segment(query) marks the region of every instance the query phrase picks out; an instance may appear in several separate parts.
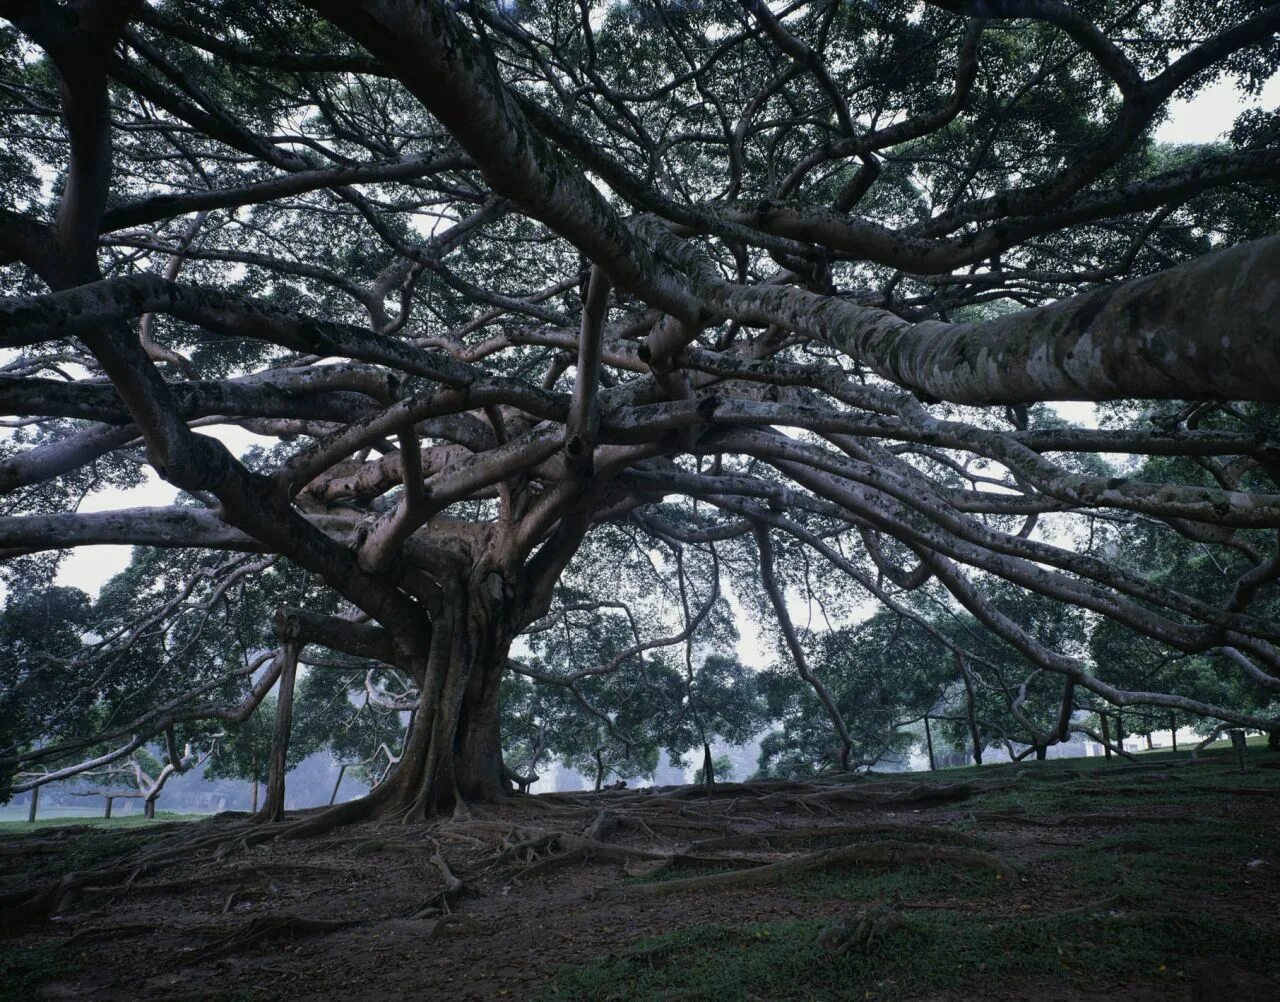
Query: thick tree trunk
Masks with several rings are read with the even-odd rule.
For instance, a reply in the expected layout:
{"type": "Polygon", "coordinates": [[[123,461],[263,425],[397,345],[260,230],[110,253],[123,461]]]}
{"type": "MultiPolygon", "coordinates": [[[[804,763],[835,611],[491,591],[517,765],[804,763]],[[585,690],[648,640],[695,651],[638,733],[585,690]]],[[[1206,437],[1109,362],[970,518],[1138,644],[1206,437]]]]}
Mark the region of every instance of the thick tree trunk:
{"type": "Polygon", "coordinates": [[[39,798],[41,788],[39,786],[32,788],[28,816],[28,823],[34,823],[37,817],[39,798]]]}
{"type": "Polygon", "coordinates": [[[497,573],[473,576],[470,588],[453,590],[433,617],[429,627],[429,639],[414,662],[413,672],[421,693],[403,754],[394,772],[373,794],[376,813],[419,817],[461,807],[468,801],[495,801],[513,792],[503,764],[500,727],[500,688],[512,636],[509,613],[505,606],[512,594],[497,573]]]}
{"type": "Polygon", "coordinates": [[[504,769],[501,740],[501,710],[500,687],[509,645],[503,643],[499,654],[488,651],[474,663],[461,668],[469,679],[459,713],[457,729],[453,745],[455,781],[460,795],[467,800],[492,801],[508,795],[512,788],[504,769]]]}
{"type": "MultiPolygon", "coordinates": [[[[1177,753],[1177,726],[1175,713],[1169,713],[1169,725],[1171,734],[1172,748],[1173,752],[1177,753]]],[[[1280,738],[1280,732],[1276,732],[1278,740],[1280,738]]]]}
{"type": "Polygon", "coordinates": [[[1047,759],[1047,755],[1048,745],[1035,745],[1035,757],[1037,761],[1043,761],[1047,759]]]}
{"type": "Polygon", "coordinates": [[[1108,717],[1104,712],[1099,714],[1101,726],[1101,732],[1103,740],[1104,754],[1106,759],[1110,759],[1112,755],[1109,730],[1108,717]]]}
{"type": "Polygon", "coordinates": [[[251,806],[251,813],[256,814],[258,810],[259,792],[259,782],[255,775],[252,785],[251,806]]]}
{"type": "Polygon", "coordinates": [[[924,724],[930,771],[936,771],[936,767],[934,751],[928,715],[924,715],[924,724]]]}

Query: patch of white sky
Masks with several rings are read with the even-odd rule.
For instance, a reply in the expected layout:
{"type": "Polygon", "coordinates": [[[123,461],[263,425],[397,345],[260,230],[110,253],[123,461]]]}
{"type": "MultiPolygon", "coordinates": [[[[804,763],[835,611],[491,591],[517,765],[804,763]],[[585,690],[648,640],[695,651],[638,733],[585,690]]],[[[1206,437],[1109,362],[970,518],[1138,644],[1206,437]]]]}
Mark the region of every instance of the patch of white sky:
{"type": "MultiPolygon", "coordinates": [[[[1156,131],[1158,141],[1174,143],[1204,143],[1219,140],[1241,112],[1250,107],[1274,107],[1280,104],[1280,75],[1275,76],[1256,97],[1242,94],[1233,81],[1225,78],[1206,87],[1191,100],[1174,100],[1168,118],[1156,131]]],[[[131,552],[130,546],[109,544],[77,548],[61,562],[58,583],[75,586],[95,596],[105,582],[127,566],[131,552]]],[[[78,510],[87,512],[139,507],[161,507],[173,504],[177,492],[147,468],[145,482],[129,490],[111,489],[92,494],[83,501],[78,510]]],[[[238,426],[226,425],[201,430],[223,442],[237,456],[255,444],[269,448],[276,440],[252,434],[238,426]]],[[[1064,419],[1083,426],[1097,427],[1095,406],[1082,402],[1058,402],[1050,404],[1064,419]]],[[[740,647],[744,660],[755,665],[762,663],[758,631],[748,617],[739,617],[743,637],[740,647]]],[[[415,218],[415,228],[428,237],[452,220],[415,218]]],[[[796,618],[802,622],[816,614],[816,610],[796,610],[796,618]]]]}

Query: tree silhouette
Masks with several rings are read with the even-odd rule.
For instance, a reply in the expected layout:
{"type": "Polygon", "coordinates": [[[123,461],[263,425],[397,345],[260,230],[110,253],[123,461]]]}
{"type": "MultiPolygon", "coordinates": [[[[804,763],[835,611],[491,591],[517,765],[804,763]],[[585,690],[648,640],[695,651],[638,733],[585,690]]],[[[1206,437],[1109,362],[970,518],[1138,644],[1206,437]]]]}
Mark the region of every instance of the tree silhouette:
{"type": "MultiPolygon", "coordinates": [[[[9,557],[108,543],[243,554],[203,568],[197,590],[216,606],[220,582],[274,559],[308,579],[307,605],[279,590],[262,622],[280,651],[255,648],[232,710],[220,688],[185,687],[163,713],[140,704],[101,731],[50,742],[31,732],[1,741],[0,771],[12,774],[107,739],[124,755],[174,720],[249,713],[293,663],[326,650],[400,673],[414,717],[392,773],[367,798],[337,807],[331,821],[380,811],[412,816],[510,791],[500,732],[502,680],[518,637],[572,605],[625,624],[636,652],[697,642],[715,623],[723,584],[765,630],[797,635],[806,603],[852,614],[850,594],[894,606],[927,583],[1042,672],[1107,704],[1152,706],[1264,727],[1257,705],[1212,704],[1176,685],[1119,684],[1083,650],[1062,650],[991,598],[994,585],[1072,606],[1180,653],[1220,652],[1250,686],[1278,689],[1280,625],[1254,601],[1280,573],[1274,404],[1280,396],[1280,238],[1274,235],[1280,158],[1274,118],[1244,115],[1224,141],[1197,148],[1160,146],[1152,134],[1171,102],[1226,74],[1255,89],[1277,69],[1280,6],[1254,1],[1136,3],[991,0],[761,2],[326,0],[282,4],[0,0],[5,182],[0,210],[0,403],[22,433],[4,444],[0,546],[9,557]],[[1231,595],[1145,574],[1124,560],[1125,534],[1139,529],[1233,555],[1231,595]],[[171,506],[86,511],[78,500],[147,467],[180,492],[171,506]],[[1041,403],[1116,401],[1101,427],[1068,425],[1041,403]],[[270,445],[238,458],[217,435],[232,426],[266,437],[270,445]],[[1153,479],[1119,456],[1169,458],[1168,477],[1153,479]]],[[[583,679],[635,667],[633,658],[558,667],[541,683],[581,692],[583,679]]],[[[797,659],[820,703],[824,681],[797,659]]]]}

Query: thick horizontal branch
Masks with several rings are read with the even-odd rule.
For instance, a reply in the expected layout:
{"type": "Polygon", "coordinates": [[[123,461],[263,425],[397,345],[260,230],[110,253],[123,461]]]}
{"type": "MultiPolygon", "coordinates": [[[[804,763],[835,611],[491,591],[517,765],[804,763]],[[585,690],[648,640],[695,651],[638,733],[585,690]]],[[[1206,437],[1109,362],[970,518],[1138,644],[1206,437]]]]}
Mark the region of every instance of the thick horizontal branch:
{"type": "Polygon", "coordinates": [[[350,185],[408,181],[450,170],[474,169],[472,162],[462,154],[430,157],[416,157],[397,162],[327,169],[302,170],[237,188],[184,192],[152,196],[136,202],[111,208],[104,213],[102,225],[104,233],[153,223],[194,212],[264,203],[314,191],[350,185]]]}
{"type": "MultiPolygon", "coordinates": [[[[234,381],[205,381],[171,384],[170,390],[177,412],[185,419],[211,416],[313,419],[324,421],[344,421],[372,415],[377,404],[368,397],[349,392],[298,392],[278,386],[268,380],[234,381]]],[[[132,416],[113,387],[104,383],[72,382],[34,377],[0,377],[0,414],[29,416],[78,418],[122,425],[132,421],[132,416]]]]}
{"type": "Polygon", "coordinates": [[[374,624],[357,622],[343,617],[325,615],[298,608],[277,610],[275,620],[276,632],[282,639],[299,641],[303,644],[314,643],[355,657],[372,659],[388,664],[396,664],[396,652],[391,636],[385,629],[374,624]]]}
{"type": "Polygon", "coordinates": [[[1273,350],[1275,316],[1280,315],[1280,237],[1270,237],[1205,256],[1152,276],[989,321],[955,325],[932,321],[912,324],[892,314],[781,286],[745,288],[726,283],[710,291],[715,310],[735,320],[776,324],[817,338],[923,398],[970,404],[1005,404],[1060,400],[1171,399],[1280,400],[1280,355],[1273,350]]]}
{"type": "MultiPolygon", "coordinates": [[[[0,549],[31,552],[91,545],[143,545],[165,547],[190,547],[263,553],[270,548],[263,542],[229,525],[213,512],[196,508],[155,507],[124,509],[102,512],[62,513],[0,517],[0,549]]],[[[328,528],[340,534],[350,528],[349,520],[336,517],[313,517],[310,521],[322,529],[328,528]]]]}
{"type": "Polygon", "coordinates": [[[228,525],[214,513],[197,509],[171,508],[138,508],[104,512],[12,516],[0,518],[0,548],[32,551],[101,544],[127,544],[179,547],[196,546],[206,548],[257,552],[263,550],[263,545],[248,535],[228,525]]]}

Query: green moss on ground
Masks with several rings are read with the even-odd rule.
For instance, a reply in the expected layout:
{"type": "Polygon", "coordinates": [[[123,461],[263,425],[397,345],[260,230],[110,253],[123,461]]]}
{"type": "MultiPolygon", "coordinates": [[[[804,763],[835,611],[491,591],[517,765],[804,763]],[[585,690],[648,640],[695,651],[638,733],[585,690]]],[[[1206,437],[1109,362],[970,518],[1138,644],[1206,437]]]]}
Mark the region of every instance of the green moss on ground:
{"type": "Polygon", "coordinates": [[[162,822],[195,821],[211,816],[203,814],[188,814],[157,811],[155,819],[148,819],[140,814],[115,817],[109,819],[104,817],[68,817],[38,818],[35,822],[19,821],[0,821],[0,837],[50,831],[54,829],[87,827],[96,829],[141,828],[162,822]]]}
{"type": "MultiPolygon", "coordinates": [[[[1264,926],[1268,916],[1243,913],[1230,905],[1230,891],[1247,886],[1251,865],[1280,865],[1268,831],[1224,813],[1224,804],[1248,805],[1250,798],[1280,796],[1280,769],[1256,767],[1276,757],[1251,748],[1247,773],[1234,772],[1234,755],[1227,749],[1192,768],[1173,768],[1188,756],[1164,752],[1143,756],[1143,765],[1167,761],[1169,772],[1116,768],[1110,775],[1103,760],[1090,759],[947,771],[924,780],[951,783],[967,774],[984,779],[1020,777],[1016,785],[965,800],[951,826],[980,837],[1003,816],[1047,817],[1115,812],[1115,823],[1071,831],[1052,825],[1027,829],[1050,842],[1076,840],[1035,862],[1035,881],[1062,891],[1057,902],[1013,904],[995,874],[944,864],[894,867],[844,867],[795,875],[785,886],[790,897],[849,902],[851,907],[888,902],[901,908],[905,923],[869,951],[832,957],[817,940],[831,918],[744,925],[702,925],[639,940],[619,953],[563,969],[543,997],[549,1000],[734,1000],[885,999],[928,997],[937,992],[981,993],[984,987],[1037,982],[1091,986],[1141,981],[1180,995],[1202,957],[1227,958],[1259,974],[1280,975],[1274,930],[1264,926]]],[[[670,879],[715,870],[672,869],[648,879],[670,879]]],[[[901,781],[901,777],[876,777],[869,783],[901,781]]],[[[802,848],[829,847],[826,839],[802,848]]]]}
{"type": "Polygon", "coordinates": [[[60,839],[58,851],[46,853],[37,851],[6,858],[0,869],[0,891],[46,879],[55,878],[65,873],[96,868],[117,857],[133,852],[155,837],[158,825],[165,822],[190,822],[209,816],[159,813],[154,821],[142,818],[84,819],[52,819],[45,821],[0,824],[0,843],[19,850],[27,843],[45,843],[50,836],[60,839]]]}
{"type": "Polygon", "coordinates": [[[77,966],[74,960],[59,944],[51,942],[43,944],[14,947],[10,945],[0,951],[0,1002],[29,1002],[38,997],[37,992],[41,986],[75,971],[77,966]]]}
{"type": "Polygon", "coordinates": [[[1217,955],[1229,955],[1253,968],[1270,962],[1271,937],[1253,928],[1240,929],[1204,915],[1113,909],[1037,920],[942,912],[908,914],[904,926],[867,954],[851,953],[833,959],[816,941],[825,920],[797,921],[739,927],[701,926],[643,940],[624,953],[563,972],[546,997],[558,1000],[647,1000],[651,999],[724,1000],[890,999],[926,991],[971,989],[983,983],[1046,977],[1087,984],[1135,976],[1168,984],[1172,992],[1188,976],[1187,963],[1211,942],[1217,955]]]}

